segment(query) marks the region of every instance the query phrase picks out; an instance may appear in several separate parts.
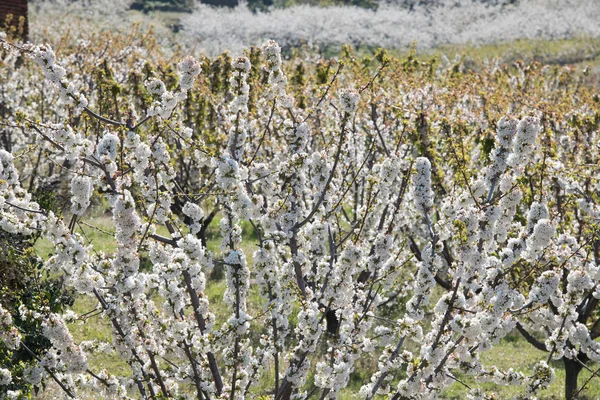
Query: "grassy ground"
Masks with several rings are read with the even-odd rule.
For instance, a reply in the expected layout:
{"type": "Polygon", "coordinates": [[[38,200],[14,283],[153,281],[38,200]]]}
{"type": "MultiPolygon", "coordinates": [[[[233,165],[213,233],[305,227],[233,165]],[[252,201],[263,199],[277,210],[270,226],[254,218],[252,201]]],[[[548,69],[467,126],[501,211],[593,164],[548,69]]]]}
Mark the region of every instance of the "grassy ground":
{"type": "MultiPolygon", "coordinates": [[[[548,353],[537,350],[523,339],[517,332],[501,341],[499,345],[482,354],[481,358],[485,366],[496,365],[499,369],[504,370],[511,368],[529,375],[535,363],[548,358],[548,353]]],[[[547,390],[541,392],[539,397],[543,399],[564,399],[564,391],[565,373],[563,363],[558,361],[553,361],[549,364],[555,369],[555,380],[547,390]]],[[[506,387],[501,387],[492,383],[487,383],[482,386],[487,391],[494,391],[500,399],[509,398],[524,393],[524,387],[520,386],[506,387]]],[[[600,392],[600,379],[592,379],[577,399],[597,399],[600,392]]],[[[464,386],[457,384],[445,393],[445,397],[451,399],[460,399],[465,398],[467,390],[464,386]]],[[[588,379],[591,373],[583,369],[578,378],[579,386],[583,385],[588,379]]],[[[457,376],[467,384],[475,381],[473,379],[465,376],[457,376]]],[[[598,369],[596,364],[589,365],[592,370],[598,369]]]]}
{"type": "Polygon", "coordinates": [[[457,55],[467,60],[471,59],[477,61],[497,59],[501,63],[509,63],[517,60],[532,61],[537,61],[544,64],[555,65],[578,65],[600,67],[600,38],[593,38],[582,37],[577,38],[558,40],[520,40],[495,44],[477,46],[468,44],[461,46],[445,46],[435,49],[424,50],[418,53],[424,56],[430,56],[438,54],[445,54],[449,57],[457,55]]]}
{"type": "MultiPolygon", "coordinates": [[[[88,243],[92,244],[95,251],[101,251],[107,254],[115,253],[117,245],[114,235],[114,224],[110,216],[98,216],[79,223],[75,232],[82,234],[86,238],[88,243]]],[[[37,242],[35,247],[38,255],[45,259],[52,255],[54,248],[49,239],[41,238],[37,242]]]]}

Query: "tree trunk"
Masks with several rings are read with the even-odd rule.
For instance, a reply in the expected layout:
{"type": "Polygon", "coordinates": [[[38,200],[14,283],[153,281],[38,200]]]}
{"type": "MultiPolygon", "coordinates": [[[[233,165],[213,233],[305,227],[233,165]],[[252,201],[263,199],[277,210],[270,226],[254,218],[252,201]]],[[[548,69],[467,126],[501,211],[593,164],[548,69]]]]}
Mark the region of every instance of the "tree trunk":
{"type": "Polygon", "coordinates": [[[568,359],[564,357],[563,360],[565,368],[566,379],[565,380],[565,399],[569,400],[573,399],[578,387],[577,380],[578,382],[578,375],[582,368],[581,364],[574,360],[568,359]]]}

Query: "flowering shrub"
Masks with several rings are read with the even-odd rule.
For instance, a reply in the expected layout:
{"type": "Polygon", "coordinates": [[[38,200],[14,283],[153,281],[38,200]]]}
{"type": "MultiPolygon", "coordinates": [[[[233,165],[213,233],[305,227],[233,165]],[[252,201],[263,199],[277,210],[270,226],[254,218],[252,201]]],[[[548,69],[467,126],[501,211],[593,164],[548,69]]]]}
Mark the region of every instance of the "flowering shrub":
{"type": "Polygon", "coordinates": [[[10,326],[10,329],[3,329],[0,333],[0,397],[20,392],[27,395],[38,382],[24,381],[22,373],[41,370],[35,357],[53,347],[42,331],[43,318],[31,318],[28,314],[39,315],[51,312],[62,313],[66,311],[66,305],[72,305],[72,300],[61,288],[59,279],[50,276],[41,267],[41,261],[35,256],[29,240],[19,235],[0,231],[0,309],[0,319],[3,326],[10,326]]]}
{"type": "MultiPolygon", "coordinates": [[[[179,62],[153,64],[138,57],[146,48],[135,42],[103,52],[80,52],[80,44],[58,57],[49,45],[14,45],[3,39],[2,62],[10,76],[0,83],[14,94],[4,100],[7,112],[2,121],[11,151],[0,150],[0,229],[23,235],[41,234],[55,249],[42,268],[64,278],[64,286],[95,301],[93,313],[109,322],[113,336],[110,342],[77,341],[69,330],[69,321],[85,321],[88,315],[50,311],[22,314],[38,321],[50,347],[36,355],[37,365],[20,373],[33,386],[52,378],[71,399],[93,390],[96,396],[156,398],[244,398],[257,395],[282,399],[319,397],[333,400],[347,387],[358,362],[366,356],[377,360],[358,393],[361,398],[433,398],[452,385],[465,385],[458,373],[472,377],[469,397],[485,398],[482,382],[522,387],[521,398],[534,398],[554,380],[551,360],[562,360],[567,368],[566,396],[578,394],[577,375],[582,365],[600,361],[600,323],[597,317],[600,250],[598,219],[598,101],[571,70],[528,65],[495,66],[480,73],[461,73],[458,67],[436,72],[432,63],[391,59],[383,50],[373,58],[358,59],[349,51],[337,62],[296,59],[283,63],[278,43],[270,41],[238,58],[224,55],[212,61],[179,56],[179,62]],[[484,366],[479,357],[515,329],[548,355],[527,372],[484,366]],[[98,251],[80,231],[94,201],[104,201],[112,214],[117,249],[113,255],[98,251]],[[65,219],[32,200],[31,191],[47,176],[65,183],[71,210],[65,219]],[[217,266],[225,270],[224,308],[216,309],[206,294],[209,273],[217,266]],[[89,362],[100,351],[125,360],[131,373],[122,377],[89,362]],[[208,251],[206,229],[219,220],[220,250],[208,251]],[[252,236],[243,234],[243,225],[252,227],[252,236]]],[[[8,351],[18,351],[23,337],[6,308],[0,308],[0,344],[8,351]]],[[[5,386],[13,380],[10,365],[0,368],[0,384],[5,386]]]]}

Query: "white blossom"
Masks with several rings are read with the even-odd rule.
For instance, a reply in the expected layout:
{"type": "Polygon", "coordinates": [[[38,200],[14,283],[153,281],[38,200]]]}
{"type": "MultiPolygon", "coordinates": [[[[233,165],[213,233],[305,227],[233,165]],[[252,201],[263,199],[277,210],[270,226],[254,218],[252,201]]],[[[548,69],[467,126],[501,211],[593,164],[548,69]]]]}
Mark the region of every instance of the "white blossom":
{"type": "Polygon", "coordinates": [[[342,91],[339,96],[340,104],[342,111],[348,114],[352,114],[356,112],[360,98],[359,93],[354,90],[348,89],[342,91]]]}
{"type": "Polygon", "coordinates": [[[415,205],[418,211],[427,214],[433,205],[433,192],[431,186],[431,163],[426,157],[418,157],[415,163],[416,174],[414,178],[414,199],[415,205]]]}

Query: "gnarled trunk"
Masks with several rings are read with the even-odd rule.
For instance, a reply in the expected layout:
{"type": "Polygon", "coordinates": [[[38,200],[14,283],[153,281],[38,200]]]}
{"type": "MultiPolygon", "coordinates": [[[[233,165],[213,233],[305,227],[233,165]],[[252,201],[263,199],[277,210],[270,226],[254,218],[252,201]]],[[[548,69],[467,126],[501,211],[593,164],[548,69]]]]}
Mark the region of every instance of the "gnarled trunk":
{"type": "Polygon", "coordinates": [[[577,391],[578,385],[578,376],[583,366],[576,361],[563,357],[563,362],[564,362],[566,378],[565,381],[565,399],[569,400],[573,399],[577,391]]]}

